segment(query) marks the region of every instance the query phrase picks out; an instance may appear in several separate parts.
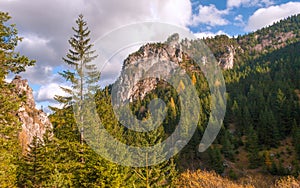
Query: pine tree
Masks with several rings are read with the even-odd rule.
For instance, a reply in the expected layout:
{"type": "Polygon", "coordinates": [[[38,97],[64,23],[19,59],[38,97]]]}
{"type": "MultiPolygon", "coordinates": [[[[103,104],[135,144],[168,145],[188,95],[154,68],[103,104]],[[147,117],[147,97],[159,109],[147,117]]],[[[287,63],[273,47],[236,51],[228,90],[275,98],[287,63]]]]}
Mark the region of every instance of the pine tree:
{"type": "MultiPolygon", "coordinates": [[[[77,28],[73,28],[75,34],[69,41],[71,48],[63,60],[74,69],[68,70],[61,73],[64,78],[71,83],[71,88],[62,88],[69,96],[56,96],[56,100],[65,106],[61,109],[52,107],[54,114],[50,116],[51,121],[54,127],[54,135],[58,138],[56,146],[60,152],[53,159],[56,166],[50,178],[59,177],[60,181],[56,183],[71,187],[99,187],[125,186],[124,181],[128,179],[128,167],[121,167],[105,160],[89,147],[85,142],[83,135],[87,135],[92,131],[97,132],[97,125],[92,124],[95,115],[99,115],[99,117],[110,133],[118,138],[122,138],[122,130],[118,130],[118,121],[115,121],[114,114],[110,105],[110,97],[107,90],[100,91],[98,85],[100,74],[96,69],[96,65],[91,62],[97,57],[92,49],[93,45],[90,42],[90,32],[81,14],[77,20],[77,28]],[[95,101],[98,114],[91,113],[93,109],[83,107],[95,101]]],[[[102,143],[95,143],[99,148],[102,143]]]]}
{"type": "Polygon", "coordinates": [[[249,129],[247,136],[246,147],[246,149],[248,153],[247,158],[248,156],[249,164],[249,168],[255,168],[259,167],[261,160],[260,162],[259,152],[258,138],[256,133],[252,126],[250,126],[249,129]]]}
{"type": "Polygon", "coordinates": [[[222,139],[221,145],[222,143],[222,150],[221,150],[224,155],[224,157],[225,157],[231,160],[232,161],[234,161],[234,146],[231,144],[229,132],[227,131],[225,131],[225,133],[222,139]]]}
{"type": "Polygon", "coordinates": [[[184,90],[185,88],[184,82],[181,80],[180,80],[177,88],[177,92],[180,92],[184,90]]]}
{"type": "Polygon", "coordinates": [[[242,111],[242,116],[241,114],[242,121],[241,119],[242,133],[244,134],[248,131],[250,126],[252,126],[252,121],[250,113],[247,107],[248,106],[245,106],[242,111]]]}
{"type": "MultiPolygon", "coordinates": [[[[91,117],[93,114],[89,117],[84,116],[89,113],[85,111],[84,107],[84,103],[93,97],[98,87],[97,85],[100,78],[100,72],[97,71],[97,66],[91,62],[96,59],[98,55],[94,55],[95,51],[92,50],[93,44],[90,43],[90,32],[86,22],[83,18],[83,15],[79,15],[78,19],[76,20],[77,28],[72,28],[75,33],[70,39],[69,42],[71,48],[67,54],[63,59],[63,61],[74,69],[72,70],[67,70],[60,73],[66,80],[71,82],[71,88],[61,88],[69,95],[66,97],[58,96],[54,99],[63,104],[65,109],[73,105],[74,115],[75,120],[77,120],[77,124],[80,131],[80,143],[83,144],[85,139],[83,137],[84,133],[84,126],[87,122],[89,118],[95,118],[91,117]]],[[[59,109],[52,108],[55,112],[59,112],[59,109]]],[[[82,163],[84,160],[82,157],[82,163]]]]}
{"type": "Polygon", "coordinates": [[[284,136],[288,135],[289,133],[288,129],[289,125],[286,121],[287,117],[291,114],[287,114],[287,110],[288,106],[286,97],[284,93],[283,93],[281,89],[278,89],[276,96],[275,104],[275,108],[277,113],[277,121],[279,126],[278,126],[280,133],[281,137],[284,138],[284,136]]]}
{"type": "Polygon", "coordinates": [[[214,148],[210,147],[209,149],[208,147],[208,154],[210,158],[210,161],[209,161],[211,168],[215,171],[220,174],[224,172],[223,160],[222,157],[221,152],[219,148],[214,148]]]}
{"type": "Polygon", "coordinates": [[[278,169],[276,164],[274,160],[272,158],[271,162],[272,160],[271,165],[271,167],[267,170],[273,175],[277,175],[278,173],[278,169]]]}
{"type": "Polygon", "coordinates": [[[80,138],[80,134],[75,120],[73,111],[72,106],[70,106],[62,109],[51,107],[50,108],[56,113],[50,114],[49,118],[53,126],[53,130],[55,137],[61,140],[63,140],[71,142],[79,142],[80,138]]]}
{"type": "Polygon", "coordinates": [[[43,169],[43,160],[45,159],[42,152],[42,142],[37,136],[33,137],[32,143],[29,144],[28,148],[28,152],[24,155],[22,161],[21,159],[20,167],[18,171],[18,183],[20,187],[24,186],[25,187],[40,187],[43,180],[45,174],[42,173],[43,169]]]}
{"type": "Polygon", "coordinates": [[[8,13],[2,12],[0,10],[0,65],[0,76],[1,82],[9,72],[15,73],[19,73],[25,71],[26,66],[30,66],[34,65],[35,61],[29,60],[26,56],[22,56],[18,53],[14,51],[19,42],[23,39],[18,36],[18,32],[14,24],[10,25],[7,23],[11,18],[8,13]]]}
{"type": "Polygon", "coordinates": [[[91,91],[95,92],[98,88],[97,83],[100,78],[100,74],[97,70],[97,66],[91,62],[96,59],[98,55],[93,55],[96,51],[92,50],[93,44],[90,44],[90,37],[89,39],[90,32],[86,22],[83,18],[83,15],[79,15],[78,19],[76,20],[77,28],[72,28],[75,33],[70,39],[69,42],[71,48],[63,59],[65,63],[73,68],[73,70],[67,70],[60,73],[65,79],[71,83],[71,89],[67,88],[62,88],[69,96],[65,97],[61,96],[57,96],[55,99],[59,102],[65,105],[65,107],[70,106],[74,102],[83,101],[87,95],[91,91]]]}
{"type": "Polygon", "coordinates": [[[0,159],[0,178],[1,186],[6,187],[14,187],[16,184],[16,178],[17,162],[18,158],[21,153],[21,148],[19,144],[18,137],[18,133],[21,127],[20,123],[16,115],[18,109],[20,104],[21,100],[13,91],[14,86],[5,82],[5,77],[10,73],[19,73],[26,70],[24,69],[28,66],[32,66],[34,63],[34,61],[30,60],[26,57],[21,55],[17,52],[16,53],[15,49],[20,41],[21,42],[22,38],[20,38],[14,24],[10,25],[8,23],[11,18],[8,13],[2,12],[0,10],[0,150],[1,154],[0,159]]]}
{"type": "MultiPolygon", "coordinates": [[[[159,156],[162,151],[164,151],[164,148],[160,148],[160,151],[155,150],[152,154],[146,153],[137,153],[138,157],[143,157],[146,161],[146,167],[134,168],[133,166],[132,170],[134,171],[134,185],[138,187],[159,187],[170,186],[177,175],[176,167],[175,166],[174,159],[170,159],[162,162],[159,164],[150,166],[149,163],[155,161],[159,156]]],[[[128,137],[133,137],[135,138],[133,142],[136,146],[141,147],[147,147],[152,146],[158,144],[162,142],[164,138],[164,131],[162,125],[156,129],[152,131],[146,133],[142,133],[130,132],[128,137]]],[[[134,161],[136,156],[132,156],[134,161]]],[[[135,161],[139,162],[138,159],[135,161]]]]}
{"type": "Polygon", "coordinates": [[[58,145],[59,145],[57,139],[53,135],[52,130],[46,130],[45,134],[43,135],[43,139],[40,139],[34,136],[32,143],[28,147],[27,153],[23,153],[19,163],[18,174],[18,185],[21,187],[48,187],[46,186],[54,180],[50,178],[55,177],[55,171],[57,171],[58,173],[57,166],[60,166],[61,161],[57,160],[60,159],[61,153],[56,151],[60,151],[58,145]]]}
{"type": "MultiPolygon", "coordinates": [[[[63,59],[64,62],[74,68],[74,71],[68,70],[64,71],[60,73],[66,80],[71,82],[72,86],[71,85],[72,90],[67,88],[63,88],[65,92],[73,97],[73,99],[83,101],[86,96],[87,91],[95,91],[97,88],[97,83],[100,78],[100,74],[97,70],[97,66],[91,62],[96,59],[98,55],[94,55],[95,51],[92,50],[93,44],[90,44],[90,32],[86,22],[83,18],[83,15],[79,15],[78,19],[76,20],[77,28],[72,28],[75,33],[73,37],[70,38],[69,43],[71,48],[67,54],[63,59]]],[[[66,105],[72,99],[68,98],[63,98],[68,101],[60,101],[66,105]]]]}
{"type": "Polygon", "coordinates": [[[259,141],[267,147],[276,147],[278,146],[279,138],[279,134],[278,129],[275,118],[271,110],[265,110],[260,113],[258,132],[259,140],[259,141]]]}

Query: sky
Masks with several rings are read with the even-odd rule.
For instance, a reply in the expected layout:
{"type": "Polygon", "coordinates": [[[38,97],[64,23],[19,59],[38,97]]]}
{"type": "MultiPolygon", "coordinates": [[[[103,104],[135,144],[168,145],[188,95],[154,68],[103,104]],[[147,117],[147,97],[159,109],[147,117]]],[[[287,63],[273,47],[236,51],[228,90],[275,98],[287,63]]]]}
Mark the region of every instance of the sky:
{"type": "MultiPolygon", "coordinates": [[[[129,24],[147,21],[157,21],[175,25],[187,29],[199,38],[214,36],[218,34],[224,34],[231,37],[248,33],[269,25],[279,20],[295,14],[300,13],[300,1],[276,0],[163,0],[62,0],[0,0],[0,11],[9,12],[12,17],[11,22],[15,24],[23,41],[18,45],[17,50],[23,54],[37,61],[35,66],[28,68],[26,72],[20,75],[27,80],[34,91],[34,96],[37,103],[37,108],[50,105],[57,106],[53,99],[54,95],[65,95],[59,86],[67,86],[67,84],[57,73],[67,68],[62,60],[69,48],[68,39],[73,35],[72,28],[78,15],[82,13],[87,21],[90,29],[92,33],[90,38],[94,41],[113,30],[129,24]]],[[[101,80],[103,84],[112,83],[118,76],[122,66],[122,61],[134,48],[128,50],[117,59],[107,64],[106,70],[102,72],[101,80]]],[[[7,79],[8,81],[12,79],[13,75],[10,75],[7,79]]]]}

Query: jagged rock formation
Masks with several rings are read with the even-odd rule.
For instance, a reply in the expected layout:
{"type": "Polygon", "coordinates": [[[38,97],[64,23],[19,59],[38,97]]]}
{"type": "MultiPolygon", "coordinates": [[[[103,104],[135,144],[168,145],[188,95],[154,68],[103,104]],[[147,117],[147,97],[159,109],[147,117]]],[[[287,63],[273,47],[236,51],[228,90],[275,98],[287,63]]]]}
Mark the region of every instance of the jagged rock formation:
{"type": "Polygon", "coordinates": [[[274,35],[276,36],[271,37],[270,34],[265,35],[263,36],[259,35],[255,35],[255,39],[259,41],[259,44],[257,44],[250,50],[253,50],[259,52],[268,52],[267,48],[270,47],[274,48],[275,49],[279,49],[284,47],[287,45],[287,41],[296,37],[296,36],[292,31],[290,32],[285,33],[281,32],[274,35]]]}
{"type": "Polygon", "coordinates": [[[233,38],[229,38],[228,36],[224,35],[220,35],[213,38],[207,38],[203,40],[210,49],[216,58],[220,67],[225,70],[232,69],[234,66],[239,60],[239,55],[244,54],[244,50],[242,49],[240,44],[233,38]]]}
{"type": "Polygon", "coordinates": [[[13,79],[12,84],[15,85],[15,93],[20,96],[25,98],[27,99],[23,102],[22,102],[18,111],[17,114],[22,124],[22,130],[19,135],[20,142],[24,151],[26,150],[28,145],[32,142],[34,136],[42,140],[43,136],[47,129],[52,130],[52,125],[49,120],[46,113],[41,110],[36,109],[32,90],[29,86],[27,80],[22,80],[21,76],[17,76],[13,79]]]}
{"type": "Polygon", "coordinates": [[[226,46],[226,52],[222,55],[223,56],[219,58],[219,64],[222,68],[226,70],[227,69],[232,69],[234,65],[235,49],[236,48],[232,45],[228,46],[226,46]]]}
{"type": "MultiPolygon", "coordinates": [[[[117,89],[116,98],[123,102],[128,100],[132,101],[138,98],[138,97],[143,98],[156,87],[159,81],[160,80],[156,78],[160,78],[162,74],[167,78],[178,69],[183,59],[184,53],[181,49],[181,47],[178,34],[174,34],[168,39],[166,43],[147,44],[143,46],[136,52],[128,56],[124,63],[121,75],[115,84],[121,87],[117,89]]],[[[186,72],[182,69],[181,75],[186,72]]]]}
{"type": "MultiPolygon", "coordinates": [[[[115,82],[114,87],[118,86],[119,87],[112,90],[114,100],[116,99],[114,104],[125,102],[127,101],[132,102],[138,98],[142,99],[153,90],[157,87],[158,84],[167,80],[172,76],[177,75],[182,76],[187,73],[195,74],[196,73],[205,72],[205,67],[218,63],[216,62],[212,63],[213,59],[209,50],[202,40],[191,40],[185,39],[180,41],[179,35],[175,33],[168,38],[166,42],[162,43],[153,43],[142,46],[138,51],[131,54],[125,59],[119,79],[115,82]],[[197,53],[196,57],[189,57],[193,53],[197,53]],[[198,66],[201,64],[201,68],[198,66]]],[[[227,51],[219,58],[220,62],[219,65],[225,69],[229,69],[233,68],[235,51],[235,47],[232,45],[227,47],[227,51]]]]}
{"type": "MultiPolygon", "coordinates": [[[[204,42],[214,55],[220,67],[225,70],[232,69],[235,64],[242,64],[250,60],[248,58],[254,59],[264,53],[270,52],[284,47],[292,42],[300,41],[300,33],[298,27],[294,24],[299,20],[300,14],[281,22],[279,22],[271,26],[243,36],[233,37],[231,38],[225,35],[219,35],[212,38],[200,39],[193,41],[185,39],[179,43],[179,35],[175,34],[168,38],[166,43],[148,44],[142,47],[136,52],[130,55],[124,62],[122,72],[124,72],[116,83],[123,86],[116,95],[122,101],[128,100],[131,101],[138,97],[142,98],[157,86],[158,80],[150,78],[143,80],[139,79],[144,77],[145,72],[153,71],[153,75],[161,73],[168,75],[175,71],[177,69],[170,62],[177,64],[187,72],[197,72],[197,66],[193,66],[193,64],[184,64],[184,58],[190,58],[185,54],[183,49],[188,49],[191,47],[197,49],[197,47],[204,48],[201,45],[201,41],[205,41],[204,42]]],[[[210,63],[204,55],[201,60],[197,60],[205,66],[210,63]]]]}

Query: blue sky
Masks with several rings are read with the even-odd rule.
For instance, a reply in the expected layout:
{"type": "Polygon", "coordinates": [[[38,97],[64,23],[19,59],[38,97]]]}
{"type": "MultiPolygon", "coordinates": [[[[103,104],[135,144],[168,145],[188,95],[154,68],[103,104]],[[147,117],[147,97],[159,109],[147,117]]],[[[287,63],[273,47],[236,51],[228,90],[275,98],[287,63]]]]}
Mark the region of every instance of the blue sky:
{"type": "MultiPolygon", "coordinates": [[[[190,26],[191,30],[196,33],[202,32],[206,32],[217,33],[218,31],[222,31],[227,34],[231,36],[235,36],[244,34],[253,31],[246,28],[250,17],[258,10],[264,10],[268,13],[268,8],[274,7],[274,11],[269,10],[269,14],[274,14],[273,20],[271,19],[265,21],[270,24],[274,21],[296,12],[300,12],[299,10],[293,11],[286,10],[286,15],[280,15],[276,16],[277,12],[275,11],[277,6],[278,11],[283,11],[282,5],[287,4],[293,2],[297,3],[297,1],[281,0],[268,0],[258,1],[254,0],[250,1],[244,0],[232,0],[233,4],[229,1],[223,0],[216,1],[212,0],[204,0],[200,1],[194,0],[192,3],[192,9],[195,16],[199,11],[199,6],[213,6],[219,11],[224,11],[221,17],[227,20],[227,24],[211,26],[210,24],[199,24],[194,26],[190,26]]],[[[288,6],[285,8],[287,9],[290,7],[288,6]]],[[[260,27],[254,28],[259,29],[260,27]]]]}
{"type": "MultiPolygon", "coordinates": [[[[115,29],[131,23],[147,21],[156,21],[173,24],[188,29],[198,37],[202,37],[213,36],[217,34],[226,34],[230,36],[235,36],[244,34],[259,29],[279,20],[295,14],[300,13],[300,0],[291,1],[287,0],[203,0],[199,1],[195,0],[129,0],[72,0],[72,4],[69,0],[0,0],[0,10],[9,12],[12,17],[11,22],[16,24],[20,35],[24,38],[22,43],[17,48],[21,53],[33,59],[37,60],[36,66],[29,68],[21,76],[27,79],[34,90],[34,95],[38,106],[57,105],[53,99],[54,95],[64,95],[59,87],[68,85],[57,73],[66,68],[62,60],[69,48],[68,40],[73,33],[71,29],[74,24],[75,20],[80,13],[84,14],[87,21],[92,32],[92,41],[115,29]]],[[[131,49],[122,54],[112,62],[108,63],[105,70],[102,73],[102,79],[103,83],[111,83],[116,79],[120,72],[122,65],[122,60],[134,49],[131,49]]],[[[11,75],[8,80],[12,79],[13,75],[11,75]]]]}

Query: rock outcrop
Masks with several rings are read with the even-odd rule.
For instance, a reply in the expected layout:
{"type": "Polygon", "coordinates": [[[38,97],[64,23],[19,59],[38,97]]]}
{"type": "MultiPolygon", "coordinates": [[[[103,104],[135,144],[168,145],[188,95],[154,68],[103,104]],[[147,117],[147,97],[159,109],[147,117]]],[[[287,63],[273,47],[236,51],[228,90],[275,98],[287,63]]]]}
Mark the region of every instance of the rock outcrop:
{"type": "Polygon", "coordinates": [[[234,65],[234,63],[235,49],[233,45],[229,45],[231,46],[225,46],[226,48],[226,52],[222,55],[223,56],[219,58],[219,63],[220,67],[226,70],[228,69],[232,69],[234,65]]]}
{"type": "MultiPolygon", "coordinates": [[[[187,73],[191,75],[195,73],[197,74],[201,72],[206,73],[206,67],[212,67],[217,64],[216,59],[212,58],[212,54],[209,49],[202,40],[193,40],[183,39],[181,42],[178,34],[173,34],[163,43],[152,43],[144,45],[137,51],[129,55],[124,61],[120,77],[116,81],[112,92],[113,96],[114,105],[118,105],[117,103],[131,102],[139,98],[142,99],[153,90],[155,89],[160,82],[168,81],[169,78],[174,78],[174,75],[178,75],[178,79],[187,73]],[[190,57],[193,53],[195,57],[190,57]]],[[[228,46],[227,52],[223,54],[222,58],[218,59],[220,66],[225,69],[229,69],[233,68],[235,51],[235,46],[228,46]]]]}
{"type": "Polygon", "coordinates": [[[20,142],[24,151],[26,150],[28,145],[32,142],[34,136],[41,140],[43,139],[43,136],[47,130],[52,130],[52,125],[49,120],[46,113],[41,110],[36,109],[32,90],[29,86],[27,80],[22,80],[21,76],[17,76],[13,79],[12,84],[15,85],[15,93],[20,96],[25,98],[24,102],[22,102],[18,111],[17,114],[22,124],[22,129],[19,135],[20,142]]]}
{"type": "MultiPolygon", "coordinates": [[[[159,81],[158,78],[162,78],[163,74],[165,79],[169,77],[179,68],[183,58],[184,53],[181,49],[181,47],[178,34],[174,34],[168,39],[166,43],[147,44],[143,46],[136,52],[128,56],[128,57],[124,62],[123,68],[120,76],[115,85],[120,87],[116,88],[117,93],[114,98],[120,102],[124,102],[129,100],[130,102],[138,98],[143,98],[156,87],[159,81]]],[[[181,74],[185,73],[184,69],[181,69],[181,74]]]]}

